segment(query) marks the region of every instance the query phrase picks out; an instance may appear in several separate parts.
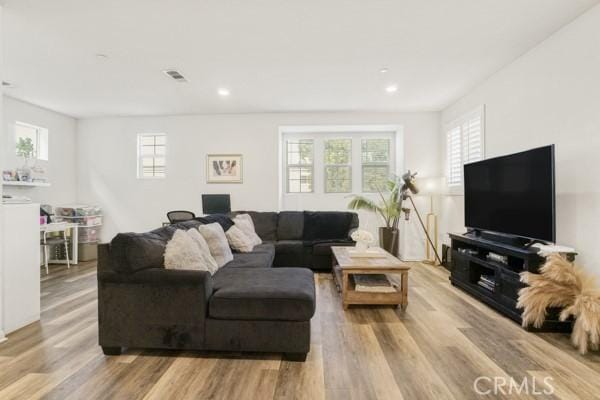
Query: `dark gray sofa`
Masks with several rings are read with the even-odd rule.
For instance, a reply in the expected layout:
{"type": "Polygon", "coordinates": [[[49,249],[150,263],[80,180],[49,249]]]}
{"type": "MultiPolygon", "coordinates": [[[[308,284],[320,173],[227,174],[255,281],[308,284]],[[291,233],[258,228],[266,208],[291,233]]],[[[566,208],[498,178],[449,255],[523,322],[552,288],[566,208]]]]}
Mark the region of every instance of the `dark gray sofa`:
{"type": "MultiPolygon", "coordinates": [[[[347,239],[349,229],[358,223],[355,214],[344,216],[334,214],[330,222],[347,220],[346,235],[336,241],[331,237],[335,230],[327,229],[322,233],[314,228],[311,237],[326,236],[316,240],[287,239],[299,236],[297,222],[300,214],[251,213],[257,232],[265,242],[249,253],[234,253],[234,259],[211,276],[207,271],[165,270],[163,255],[166,244],[176,230],[196,227],[202,222],[190,221],[172,225],[141,234],[129,233],[119,234],[108,244],[100,244],[98,258],[98,293],[99,343],[106,354],[120,354],[122,347],[263,352],[285,352],[288,359],[303,360],[310,348],[310,322],[315,310],[315,291],[313,273],[307,268],[293,268],[316,266],[330,269],[331,261],[327,246],[353,243],[347,239]],[[282,214],[285,222],[280,224],[282,214]],[[277,240],[281,234],[285,239],[277,240]]],[[[307,221],[319,221],[313,214],[307,221]]]]}
{"type": "Polygon", "coordinates": [[[359,227],[358,214],[351,212],[323,212],[301,211],[264,212],[244,211],[233,212],[232,217],[239,213],[246,213],[251,215],[257,233],[264,242],[275,244],[275,257],[273,267],[304,267],[322,271],[331,270],[331,246],[353,246],[354,242],[350,238],[351,233],[359,227]]]}

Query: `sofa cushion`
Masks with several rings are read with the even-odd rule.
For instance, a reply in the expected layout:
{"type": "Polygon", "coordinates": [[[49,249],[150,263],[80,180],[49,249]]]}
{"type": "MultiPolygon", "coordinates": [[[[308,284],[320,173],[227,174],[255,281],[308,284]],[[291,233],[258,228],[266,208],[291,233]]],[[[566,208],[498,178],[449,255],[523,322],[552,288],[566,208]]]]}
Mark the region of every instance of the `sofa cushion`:
{"type": "Polygon", "coordinates": [[[274,252],[253,252],[247,253],[235,253],[232,261],[228,262],[223,268],[270,268],[272,265],[274,257],[274,252]]]}
{"type": "Polygon", "coordinates": [[[230,247],[224,232],[220,224],[216,223],[210,223],[212,224],[202,225],[198,227],[199,233],[203,236],[207,243],[211,254],[216,261],[219,268],[231,261],[233,257],[230,247]]]}
{"type": "Polygon", "coordinates": [[[263,242],[262,244],[258,245],[253,248],[252,252],[259,253],[267,253],[274,257],[275,253],[275,244],[272,242],[263,242]]]}
{"type": "Polygon", "coordinates": [[[277,232],[277,240],[301,240],[303,236],[304,222],[304,213],[301,211],[283,211],[279,213],[277,232]]]}
{"type": "Polygon", "coordinates": [[[332,241],[323,242],[317,243],[313,245],[313,254],[319,256],[328,256],[332,255],[331,246],[354,246],[356,242],[350,241],[344,241],[336,242],[332,241]]]}
{"type": "Polygon", "coordinates": [[[254,226],[256,232],[263,241],[273,241],[277,240],[277,236],[278,212],[267,212],[245,211],[238,211],[234,213],[234,215],[243,214],[248,214],[251,216],[254,226]]]}
{"type": "Polygon", "coordinates": [[[262,243],[262,239],[258,235],[254,227],[254,224],[250,215],[248,214],[238,214],[233,220],[234,226],[239,228],[245,235],[249,237],[253,246],[258,245],[262,243]]]}
{"type": "Polygon", "coordinates": [[[218,271],[213,277],[213,294],[210,299],[209,308],[209,316],[216,319],[239,320],[269,320],[292,321],[306,321],[311,319],[315,310],[315,290],[313,274],[310,270],[299,268],[258,269],[250,268],[239,268],[233,269],[227,268],[218,271]]]}
{"type": "Polygon", "coordinates": [[[298,254],[299,256],[302,254],[304,246],[303,241],[299,240],[282,240],[275,242],[276,254],[298,254]]]}
{"type": "Polygon", "coordinates": [[[133,273],[137,271],[164,266],[164,254],[167,242],[170,238],[176,229],[161,229],[160,232],[153,231],[146,233],[119,233],[111,240],[111,264],[114,270],[123,273],[133,273]]]}
{"type": "Polygon", "coordinates": [[[202,217],[198,217],[193,220],[196,221],[200,224],[205,224],[205,225],[213,223],[218,223],[222,228],[225,233],[230,227],[234,225],[234,222],[227,215],[221,214],[213,214],[211,215],[207,215],[202,217]]]}
{"type": "Polygon", "coordinates": [[[347,239],[352,225],[356,214],[349,212],[320,212],[304,211],[304,226],[303,239],[306,241],[325,240],[338,239],[347,239]]]}
{"type": "Polygon", "coordinates": [[[164,265],[166,269],[172,269],[195,270],[206,271],[212,274],[217,270],[216,263],[212,264],[210,260],[214,261],[209,253],[205,254],[192,236],[195,232],[200,238],[202,238],[199,232],[195,228],[188,231],[182,230],[177,230],[170,241],[167,243],[164,255],[164,265]]]}

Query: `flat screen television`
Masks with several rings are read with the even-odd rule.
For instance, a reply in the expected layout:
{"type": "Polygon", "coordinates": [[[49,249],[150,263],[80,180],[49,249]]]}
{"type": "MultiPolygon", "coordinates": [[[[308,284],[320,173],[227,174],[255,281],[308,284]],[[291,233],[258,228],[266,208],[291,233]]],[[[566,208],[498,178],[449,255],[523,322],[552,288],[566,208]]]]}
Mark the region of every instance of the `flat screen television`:
{"type": "Polygon", "coordinates": [[[471,229],[501,233],[529,239],[555,242],[555,185],[554,162],[554,144],[522,152],[471,163],[464,165],[465,216],[465,226],[471,229]]]}

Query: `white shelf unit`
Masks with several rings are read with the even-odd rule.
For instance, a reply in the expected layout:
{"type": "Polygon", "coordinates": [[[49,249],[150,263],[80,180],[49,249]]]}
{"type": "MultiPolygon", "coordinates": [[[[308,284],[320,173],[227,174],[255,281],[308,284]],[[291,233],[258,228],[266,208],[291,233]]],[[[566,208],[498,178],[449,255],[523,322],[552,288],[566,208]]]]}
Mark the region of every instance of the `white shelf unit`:
{"type": "Polygon", "coordinates": [[[32,182],[12,181],[2,181],[2,185],[5,186],[9,186],[30,187],[50,187],[51,185],[50,183],[46,182],[32,182]]]}

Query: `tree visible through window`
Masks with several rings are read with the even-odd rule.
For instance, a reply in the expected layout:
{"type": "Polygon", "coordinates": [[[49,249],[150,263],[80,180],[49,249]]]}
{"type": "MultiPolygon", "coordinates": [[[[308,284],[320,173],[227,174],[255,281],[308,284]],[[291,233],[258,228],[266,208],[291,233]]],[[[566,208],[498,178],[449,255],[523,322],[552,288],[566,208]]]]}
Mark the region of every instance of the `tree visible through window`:
{"type": "Polygon", "coordinates": [[[16,122],[15,127],[15,132],[16,152],[17,156],[28,158],[31,158],[48,161],[48,129],[20,122],[16,122]]]}
{"type": "Polygon", "coordinates": [[[286,143],[287,181],[287,193],[308,193],[313,192],[313,139],[300,139],[298,140],[288,140],[286,143]]]}
{"type": "Polygon", "coordinates": [[[362,157],[362,192],[376,192],[380,189],[384,189],[390,173],[390,139],[363,139],[361,151],[362,157]]]}
{"type": "Polygon", "coordinates": [[[166,134],[138,134],[138,178],[166,178],[166,134]]]}
{"type": "Polygon", "coordinates": [[[324,142],[325,185],[325,193],[348,193],[352,191],[352,172],[351,168],[352,156],[352,139],[330,139],[324,142]]]}

